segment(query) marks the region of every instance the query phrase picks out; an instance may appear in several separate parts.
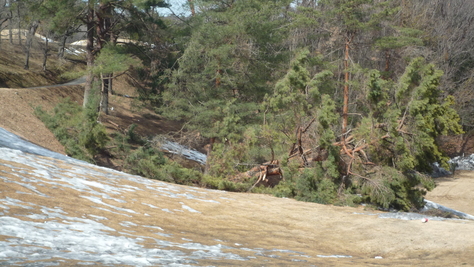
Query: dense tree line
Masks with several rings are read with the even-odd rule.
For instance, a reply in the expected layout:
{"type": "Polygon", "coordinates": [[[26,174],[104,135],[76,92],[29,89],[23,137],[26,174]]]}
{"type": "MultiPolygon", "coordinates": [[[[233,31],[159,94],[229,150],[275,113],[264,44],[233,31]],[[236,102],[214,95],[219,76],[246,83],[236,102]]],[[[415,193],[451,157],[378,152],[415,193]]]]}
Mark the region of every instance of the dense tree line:
{"type": "MultiPolygon", "coordinates": [[[[214,176],[234,177],[247,168],[243,166],[278,160],[286,179],[273,190],[274,194],[327,203],[367,201],[388,208],[408,209],[422,206],[423,191],[433,188],[433,182],[427,175],[431,170],[431,163],[439,162],[446,166],[447,158],[438,148],[437,136],[462,133],[459,115],[454,109],[456,100],[448,95],[462,88],[452,88],[455,77],[450,77],[442,73],[453,72],[448,65],[439,64],[438,42],[443,38],[433,20],[439,16],[440,9],[465,11],[453,4],[434,7],[431,3],[421,1],[380,1],[368,0],[324,1],[193,1],[195,14],[187,20],[191,33],[176,68],[171,70],[160,110],[171,118],[185,120],[189,130],[195,130],[211,140],[221,140],[216,144],[211,144],[208,173],[214,176]]],[[[459,27],[453,22],[450,27],[459,27]]]]}
{"type": "MultiPolygon", "coordinates": [[[[21,1],[5,0],[1,2],[0,27],[26,29],[30,37],[38,28],[64,45],[67,37],[81,29],[86,31],[88,76],[85,98],[92,92],[94,78],[100,81],[101,111],[107,113],[107,100],[114,76],[131,68],[142,83],[141,100],[154,106],[158,112],[171,119],[183,121],[188,132],[197,132],[209,141],[208,163],[201,184],[212,187],[237,190],[244,190],[236,184],[255,183],[255,176],[249,180],[236,179],[241,173],[268,162],[278,165],[284,178],[275,188],[260,189],[277,195],[325,203],[351,204],[365,201],[387,208],[391,207],[406,210],[422,206],[424,192],[433,188],[434,184],[429,175],[433,161],[446,166],[448,158],[439,148],[438,137],[442,135],[459,134],[473,125],[472,104],[474,97],[471,89],[474,52],[472,46],[474,5],[471,1],[379,0],[188,0],[184,6],[190,11],[184,15],[161,15],[157,8],[169,6],[167,2],[156,0],[21,1]],[[117,46],[118,37],[133,39],[133,45],[117,46]]],[[[29,45],[27,38],[25,42],[26,52],[29,45]]]]}

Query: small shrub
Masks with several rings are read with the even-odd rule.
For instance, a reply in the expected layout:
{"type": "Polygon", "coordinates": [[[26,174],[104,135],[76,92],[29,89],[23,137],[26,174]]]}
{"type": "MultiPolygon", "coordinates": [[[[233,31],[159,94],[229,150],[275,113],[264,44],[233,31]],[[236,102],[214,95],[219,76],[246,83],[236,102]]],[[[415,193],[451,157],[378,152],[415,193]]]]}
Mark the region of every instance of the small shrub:
{"type": "Polygon", "coordinates": [[[126,167],[131,173],[145,177],[178,184],[189,185],[195,185],[200,183],[202,178],[202,174],[195,170],[185,168],[175,162],[167,160],[162,152],[155,148],[148,146],[143,146],[131,153],[126,160],[126,167]]]}
{"type": "Polygon", "coordinates": [[[337,187],[335,183],[330,179],[325,176],[322,169],[318,168],[309,168],[303,170],[300,176],[297,178],[295,187],[296,191],[295,199],[310,202],[314,202],[324,204],[329,204],[333,203],[337,198],[337,187]]]}
{"type": "Polygon", "coordinates": [[[273,190],[272,194],[277,197],[288,198],[294,198],[296,194],[296,189],[295,191],[294,183],[286,179],[273,188],[273,190]]]}
{"type": "Polygon", "coordinates": [[[361,184],[361,192],[364,202],[375,204],[385,209],[392,208],[399,210],[408,211],[414,209],[421,209],[424,205],[424,200],[423,196],[426,194],[426,190],[418,187],[421,185],[428,190],[432,190],[435,185],[432,179],[429,177],[420,173],[412,171],[403,173],[391,167],[381,167],[374,174],[363,181],[359,181],[361,184]]]}
{"type": "Polygon", "coordinates": [[[202,174],[198,171],[192,169],[188,169],[183,167],[177,163],[172,161],[168,161],[163,167],[161,171],[163,176],[166,180],[170,180],[177,184],[188,185],[196,185],[200,183],[202,178],[202,174]]]}
{"type": "Polygon", "coordinates": [[[126,135],[126,141],[130,143],[134,143],[139,145],[143,145],[147,142],[141,138],[135,131],[135,130],[137,126],[136,124],[132,124],[127,130],[126,135]]]}
{"type": "Polygon", "coordinates": [[[346,192],[340,196],[334,204],[340,206],[346,206],[355,207],[362,203],[362,198],[360,195],[356,194],[351,194],[351,192],[349,190],[345,190],[348,192],[346,192]]]}
{"type": "Polygon", "coordinates": [[[162,152],[156,149],[149,147],[144,146],[139,148],[131,153],[127,158],[125,162],[125,167],[133,174],[139,175],[148,178],[161,180],[169,182],[173,182],[173,179],[167,179],[163,174],[161,170],[162,166],[167,162],[162,152]]]}
{"type": "Polygon", "coordinates": [[[220,188],[219,187],[219,185],[223,178],[209,175],[203,175],[201,182],[201,185],[207,188],[216,189],[220,188]]]}
{"type": "Polygon", "coordinates": [[[437,209],[428,209],[428,210],[420,212],[422,214],[429,216],[446,218],[463,219],[453,213],[448,211],[444,211],[437,209]]]}
{"type": "Polygon", "coordinates": [[[246,183],[237,183],[230,181],[226,179],[224,179],[219,182],[218,187],[219,190],[222,190],[234,192],[245,192],[252,186],[246,183]]]}
{"type": "Polygon", "coordinates": [[[40,107],[35,107],[35,114],[55,136],[61,144],[65,147],[66,153],[72,157],[89,162],[94,162],[94,156],[98,154],[105,146],[109,139],[108,139],[104,125],[97,122],[98,112],[89,107],[84,109],[77,103],[67,98],[55,106],[50,114],[40,107]]]}

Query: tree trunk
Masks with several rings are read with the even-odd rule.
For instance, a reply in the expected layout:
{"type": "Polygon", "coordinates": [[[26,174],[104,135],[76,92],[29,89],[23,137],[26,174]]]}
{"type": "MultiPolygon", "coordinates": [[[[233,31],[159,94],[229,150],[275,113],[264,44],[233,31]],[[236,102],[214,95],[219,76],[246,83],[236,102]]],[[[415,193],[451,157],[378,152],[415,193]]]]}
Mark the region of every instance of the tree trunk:
{"type": "Polygon", "coordinates": [[[84,95],[83,104],[83,108],[86,108],[89,103],[89,101],[91,97],[92,89],[92,85],[94,80],[94,76],[92,72],[92,71],[89,70],[86,75],[86,79],[84,87],[84,95]]]}
{"type": "Polygon", "coordinates": [[[102,84],[101,93],[100,110],[106,114],[108,115],[108,101],[109,83],[109,77],[107,77],[111,74],[105,74],[101,75],[102,84]]]}
{"type": "Polygon", "coordinates": [[[62,36],[61,42],[58,49],[58,57],[60,58],[64,58],[65,49],[66,43],[66,41],[68,37],[69,36],[65,34],[65,35],[62,36]]]}
{"type": "Polygon", "coordinates": [[[348,120],[348,114],[349,92],[349,58],[350,44],[353,38],[352,34],[351,34],[346,37],[345,47],[344,66],[344,79],[343,100],[343,111],[342,118],[343,116],[342,124],[342,128],[343,140],[347,130],[348,120]]]}
{"type": "Polygon", "coordinates": [[[46,37],[45,44],[43,52],[43,63],[42,65],[43,71],[46,71],[47,60],[49,51],[49,35],[50,37],[49,31],[46,37]]]}
{"type": "Polygon", "coordinates": [[[350,46],[355,34],[353,33],[348,33],[346,36],[345,46],[344,67],[344,73],[345,71],[344,79],[343,102],[343,111],[342,134],[341,139],[342,143],[342,147],[344,151],[347,151],[346,144],[346,138],[348,122],[348,116],[349,94],[349,68],[350,50],[350,46]]]}
{"type": "Polygon", "coordinates": [[[87,29],[87,34],[86,53],[87,67],[88,71],[84,88],[84,94],[83,107],[86,108],[88,104],[91,94],[93,83],[94,75],[93,77],[92,69],[94,65],[94,19],[95,15],[93,3],[93,0],[89,0],[88,5],[89,5],[88,10],[87,23],[86,21],[87,29]]]}
{"type": "Polygon", "coordinates": [[[20,12],[20,7],[21,6],[17,5],[17,9],[18,21],[18,35],[19,43],[20,47],[22,44],[21,31],[20,33],[21,29],[21,21],[20,17],[21,19],[20,12]]]}
{"type": "MultiPolygon", "coordinates": [[[[113,88],[113,73],[109,73],[111,74],[107,74],[108,80],[109,91],[111,95],[115,95],[115,92],[113,88]]],[[[111,28],[110,37],[110,44],[114,46],[116,46],[118,35],[117,37],[112,29],[111,28]]],[[[109,20],[109,25],[110,23],[111,25],[110,19],[109,20]]],[[[110,27],[112,25],[108,26],[110,27]]]]}
{"type": "Polygon", "coordinates": [[[387,80],[389,79],[391,75],[389,74],[390,70],[391,60],[391,55],[390,50],[385,50],[385,65],[383,78],[387,80]]]}
{"type": "Polygon", "coordinates": [[[39,21],[33,21],[30,25],[28,32],[26,44],[25,49],[26,54],[24,68],[26,70],[30,69],[29,68],[29,61],[31,48],[33,40],[33,38],[39,25],[39,21]]]}
{"type": "Polygon", "coordinates": [[[206,163],[205,167],[204,174],[208,174],[210,167],[210,161],[209,163],[210,158],[213,148],[214,143],[216,138],[214,137],[212,138],[210,138],[210,142],[207,150],[207,154],[206,163]]]}
{"type": "Polygon", "coordinates": [[[13,13],[11,10],[10,12],[9,25],[9,40],[10,44],[13,44],[13,23],[12,19],[13,17],[13,13]]]}
{"type": "MultiPolygon", "coordinates": [[[[5,18],[1,20],[3,21],[0,21],[0,31],[3,27],[1,26],[6,22],[8,22],[10,18],[8,17],[5,18]]],[[[2,39],[0,36],[0,41],[1,43],[1,39],[2,39]]]]}
{"type": "MultiPolygon", "coordinates": [[[[110,3],[100,3],[99,7],[99,11],[97,13],[97,22],[98,46],[99,52],[104,46],[104,45],[110,42],[112,34],[111,23],[112,11],[112,7],[110,3]]],[[[101,88],[100,111],[105,112],[103,113],[108,114],[108,98],[109,90],[111,85],[110,80],[113,75],[110,73],[102,73],[101,76],[102,87],[101,88]]]]}
{"type": "Polygon", "coordinates": [[[188,0],[189,6],[191,11],[191,15],[194,16],[195,16],[195,6],[193,2],[193,0],[188,0]]]}
{"type": "Polygon", "coordinates": [[[115,95],[115,92],[113,88],[113,74],[108,74],[108,81],[109,91],[111,95],[115,95]]]}

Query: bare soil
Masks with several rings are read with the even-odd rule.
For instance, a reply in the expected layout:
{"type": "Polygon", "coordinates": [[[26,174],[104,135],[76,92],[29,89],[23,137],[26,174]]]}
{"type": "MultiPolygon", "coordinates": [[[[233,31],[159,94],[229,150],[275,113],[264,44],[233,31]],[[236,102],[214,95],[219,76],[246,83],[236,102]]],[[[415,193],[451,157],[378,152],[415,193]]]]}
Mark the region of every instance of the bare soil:
{"type": "Polygon", "coordinates": [[[436,188],[427,194],[426,198],[434,202],[469,214],[474,215],[474,196],[473,192],[474,188],[474,171],[456,171],[454,176],[435,178],[436,188]]]}

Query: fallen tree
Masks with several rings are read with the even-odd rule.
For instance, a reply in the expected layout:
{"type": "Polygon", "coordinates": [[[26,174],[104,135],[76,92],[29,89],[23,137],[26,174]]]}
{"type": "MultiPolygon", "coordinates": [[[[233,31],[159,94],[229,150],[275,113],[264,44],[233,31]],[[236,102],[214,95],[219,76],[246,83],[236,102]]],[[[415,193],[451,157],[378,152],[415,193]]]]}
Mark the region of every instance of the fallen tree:
{"type": "Polygon", "coordinates": [[[347,130],[343,133],[339,123],[341,118],[336,107],[337,95],[331,96],[319,92],[329,90],[322,86],[329,86],[333,74],[325,70],[311,78],[304,65],[306,54],[302,53],[295,60],[286,76],[276,84],[274,94],[267,97],[265,105],[265,125],[247,136],[261,141],[245,141],[248,147],[257,145],[272,152],[272,165],[261,164],[244,173],[248,180],[251,176],[256,181],[250,189],[258,185],[275,187],[273,192],[277,195],[299,198],[303,200],[346,203],[348,198],[353,202],[368,202],[384,208],[394,208],[404,210],[416,209],[423,206],[423,195],[434,187],[434,183],[428,175],[431,171],[432,163],[437,162],[445,166],[449,158],[441,152],[436,141],[438,136],[442,135],[462,133],[458,115],[452,107],[454,99],[448,96],[443,101],[438,86],[442,73],[431,64],[426,64],[422,58],[416,58],[407,66],[404,74],[396,81],[384,80],[377,70],[363,71],[365,79],[358,89],[359,93],[353,106],[347,130]],[[279,185],[263,183],[273,171],[277,174],[279,185]],[[280,158],[275,156],[274,150],[278,145],[280,158]],[[286,156],[282,153],[285,146],[289,149],[286,156]]]}

